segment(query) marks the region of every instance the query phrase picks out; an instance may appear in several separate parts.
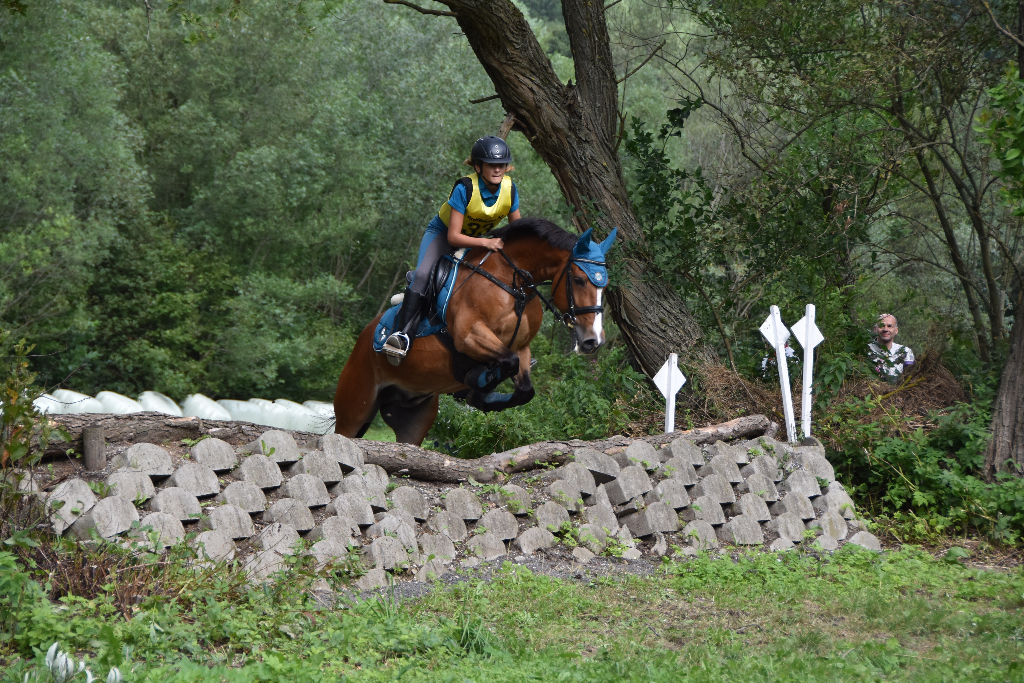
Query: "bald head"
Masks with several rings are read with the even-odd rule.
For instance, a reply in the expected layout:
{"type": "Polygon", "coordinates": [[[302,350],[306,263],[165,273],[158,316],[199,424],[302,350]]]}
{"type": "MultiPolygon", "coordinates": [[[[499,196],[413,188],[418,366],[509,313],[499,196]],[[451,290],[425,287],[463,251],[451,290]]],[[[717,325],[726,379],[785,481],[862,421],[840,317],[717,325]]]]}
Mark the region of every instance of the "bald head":
{"type": "Polygon", "coordinates": [[[888,349],[891,349],[894,337],[898,334],[898,320],[894,315],[883,313],[879,317],[874,328],[874,333],[876,336],[876,343],[888,349]]]}

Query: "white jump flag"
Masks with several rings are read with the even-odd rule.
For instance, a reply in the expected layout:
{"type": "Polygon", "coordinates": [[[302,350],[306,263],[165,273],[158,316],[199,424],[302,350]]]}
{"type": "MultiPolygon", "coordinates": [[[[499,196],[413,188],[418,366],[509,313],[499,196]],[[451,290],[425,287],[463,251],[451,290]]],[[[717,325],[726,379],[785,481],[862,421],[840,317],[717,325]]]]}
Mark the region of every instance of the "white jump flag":
{"type": "Polygon", "coordinates": [[[654,383],[666,399],[665,428],[665,433],[672,433],[675,429],[674,423],[675,413],[675,395],[682,388],[686,381],[685,377],[679,369],[677,364],[678,358],[677,354],[672,353],[653,379],[654,383]]]}
{"type": "Polygon", "coordinates": [[[813,378],[814,348],[825,339],[815,323],[815,308],[814,304],[807,304],[805,311],[805,316],[796,323],[792,329],[794,335],[804,350],[803,384],[802,403],[802,432],[804,439],[811,436],[811,390],[813,378]]]}
{"type": "Polygon", "coordinates": [[[795,422],[787,360],[785,350],[785,343],[789,339],[790,333],[781,320],[780,312],[778,306],[772,305],[770,309],[770,314],[760,328],[762,334],[775,350],[780,381],[787,435],[788,442],[796,442],[796,433],[795,422]]]}

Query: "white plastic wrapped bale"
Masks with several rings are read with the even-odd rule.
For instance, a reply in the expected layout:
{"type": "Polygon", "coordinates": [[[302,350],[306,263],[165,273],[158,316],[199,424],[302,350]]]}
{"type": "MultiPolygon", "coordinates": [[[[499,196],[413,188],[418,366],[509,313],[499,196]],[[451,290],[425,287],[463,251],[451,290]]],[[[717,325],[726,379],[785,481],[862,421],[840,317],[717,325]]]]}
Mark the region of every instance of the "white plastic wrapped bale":
{"type": "Polygon", "coordinates": [[[63,413],[68,414],[95,413],[108,413],[109,411],[105,408],[101,402],[87,395],[64,389],[58,389],[53,392],[53,397],[64,404],[63,413]]]}
{"type": "Polygon", "coordinates": [[[259,406],[250,402],[237,400],[221,400],[217,402],[230,416],[228,419],[239,421],[251,422],[257,424],[265,425],[263,413],[259,406]]]}
{"type": "Polygon", "coordinates": [[[157,412],[179,417],[183,416],[182,409],[177,403],[167,396],[161,393],[154,391],[146,391],[138,396],[138,401],[145,411],[157,412]]]}
{"type": "Polygon", "coordinates": [[[258,406],[263,410],[264,420],[261,424],[263,424],[286,430],[297,430],[308,431],[297,426],[298,421],[295,414],[287,406],[275,403],[266,399],[253,398],[248,401],[258,406]]]}
{"type": "Polygon", "coordinates": [[[211,399],[201,394],[196,393],[187,397],[183,403],[182,408],[182,412],[183,416],[193,416],[205,419],[223,421],[230,421],[234,419],[226,409],[211,399]]]}
{"type": "Polygon", "coordinates": [[[303,406],[320,416],[332,419],[335,417],[334,407],[332,403],[311,400],[303,402],[303,406]]]}
{"type": "Polygon", "coordinates": [[[63,403],[51,395],[44,393],[32,402],[39,412],[52,415],[59,414],[63,414],[65,407],[63,403]]]}
{"type": "Polygon", "coordinates": [[[295,426],[292,429],[309,433],[322,434],[326,433],[330,427],[333,427],[333,419],[326,419],[322,416],[301,404],[285,399],[276,399],[275,405],[284,407],[292,413],[295,426]]]}
{"type": "Polygon", "coordinates": [[[106,412],[114,414],[127,414],[141,412],[145,410],[140,403],[128,397],[109,391],[102,391],[97,394],[96,398],[104,407],[106,412]]]}

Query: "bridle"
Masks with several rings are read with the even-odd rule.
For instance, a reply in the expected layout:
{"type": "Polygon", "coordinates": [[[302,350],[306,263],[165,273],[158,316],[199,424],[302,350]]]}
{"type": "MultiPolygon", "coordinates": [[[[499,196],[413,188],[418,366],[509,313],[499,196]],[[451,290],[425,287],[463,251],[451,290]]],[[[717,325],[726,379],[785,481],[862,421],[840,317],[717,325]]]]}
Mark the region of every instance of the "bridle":
{"type": "MultiPolygon", "coordinates": [[[[570,270],[572,265],[581,263],[605,266],[606,262],[572,256],[571,252],[565,266],[555,281],[534,283],[529,272],[519,268],[502,249],[497,251],[513,270],[511,285],[505,283],[481,267],[486,257],[476,266],[462,258],[461,263],[475,273],[479,274],[513,297],[517,323],[508,345],[511,346],[518,334],[526,305],[535,297],[540,298],[547,309],[551,311],[557,320],[567,327],[574,330],[579,315],[603,312],[603,304],[577,307],[575,303],[573,280],[570,270]],[[536,289],[541,286],[551,285],[553,293],[558,283],[564,276],[568,310],[562,314],[552,302],[536,289]]],[[[459,288],[469,281],[468,277],[459,288]]]]}

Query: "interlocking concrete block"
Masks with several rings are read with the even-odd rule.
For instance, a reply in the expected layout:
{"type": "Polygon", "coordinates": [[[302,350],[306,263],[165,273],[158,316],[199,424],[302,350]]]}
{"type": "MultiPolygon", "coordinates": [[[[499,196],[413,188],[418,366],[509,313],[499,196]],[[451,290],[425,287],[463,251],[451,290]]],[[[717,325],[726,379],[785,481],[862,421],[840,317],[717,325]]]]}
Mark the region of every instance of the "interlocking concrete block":
{"type": "Polygon", "coordinates": [[[411,514],[418,521],[426,521],[429,516],[429,509],[425,495],[417,489],[410,486],[400,486],[392,491],[390,495],[391,501],[394,508],[404,510],[411,514]]]}
{"type": "Polygon", "coordinates": [[[812,505],[815,511],[820,514],[829,511],[833,511],[838,513],[848,520],[855,518],[855,507],[853,502],[849,495],[841,488],[837,488],[839,483],[835,482],[828,487],[823,495],[812,500],[812,505]]]}
{"type": "Polygon", "coordinates": [[[94,533],[104,539],[110,539],[129,530],[133,522],[139,521],[139,516],[135,507],[127,500],[118,496],[113,496],[99,501],[80,517],[68,530],[71,535],[80,540],[90,540],[94,533]]]}
{"type": "Polygon", "coordinates": [[[507,554],[507,549],[502,539],[498,537],[495,533],[489,531],[483,534],[476,535],[468,540],[466,546],[468,551],[485,561],[492,560],[507,554]]]}
{"type": "Polygon", "coordinates": [[[642,467],[636,466],[621,469],[616,479],[606,484],[609,501],[614,505],[621,505],[652,490],[653,486],[647,473],[642,467]]]}
{"type": "Polygon", "coordinates": [[[239,540],[251,537],[255,532],[251,518],[248,513],[236,506],[228,504],[206,510],[205,518],[200,523],[200,528],[205,529],[222,531],[235,540],[239,540]]]}
{"type": "Polygon", "coordinates": [[[370,526],[365,533],[367,538],[377,538],[383,536],[392,536],[397,538],[409,553],[411,561],[418,561],[418,549],[415,530],[404,520],[400,517],[386,512],[381,520],[370,526]]]}
{"type": "Polygon", "coordinates": [[[771,504],[769,507],[771,514],[775,515],[782,512],[790,512],[796,515],[803,520],[808,521],[815,518],[815,514],[812,504],[806,496],[798,492],[789,492],[781,501],[771,504]]]}
{"type": "Polygon", "coordinates": [[[791,447],[771,437],[765,436],[756,438],[756,447],[765,454],[778,460],[784,455],[791,452],[791,447]]]}
{"type": "Polygon", "coordinates": [[[388,574],[382,569],[374,568],[368,570],[365,574],[355,581],[355,586],[361,590],[373,590],[379,588],[387,587],[388,583],[388,574]]]}
{"type": "MultiPolygon", "coordinates": [[[[354,442],[339,434],[327,434],[320,437],[319,442],[319,449],[338,464],[345,473],[364,467],[364,453],[354,442]]],[[[382,486],[386,487],[386,481],[382,486]]]]}
{"type": "Polygon", "coordinates": [[[604,505],[611,507],[611,503],[607,495],[607,491],[604,485],[602,484],[596,486],[594,493],[587,502],[589,506],[604,505]]]}
{"type": "Polygon", "coordinates": [[[769,547],[770,550],[779,552],[793,549],[795,546],[793,542],[781,537],[772,541],[769,547]]]}
{"type": "Polygon", "coordinates": [[[623,518],[622,522],[628,527],[633,535],[639,537],[646,537],[658,532],[674,532],[679,530],[678,516],[674,509],[663,503],[657,502],[648,506],[641,511],[623,518]]]}
{"type": "Polygon", "coordinates": [[[577,511],[582,508],[582,495],[572,482],[560,479],[554,481],[545,489],[545,493],[568,510],[577,511]]]}
{"type": "Polygon", "coordinates": [[[839,546],[837,540],[826,534],[818,536],[812,543],[811,546],[817,550],[831,552],[837,550],[839,546]]]}
{"type": "Polygon", "coordinates": [[[315,526],[314,518],[308,507],[301,501],[290,498],[283,498],[273,503],[263,516],[265,522],[285,524],[294,528],[301,533],[310,530],[315,526]]]}
{"type": "MultiPolygon", "coordinates": [[[[600,553],[607,544],[607,540],[610,534],[604,529],[593,524],[584,524],[579,527],[578,532],[579,542],[595,553],[600,553]]],[[[616,528],[615,532],[619,531],[616,528]]]]}
{"type": "Polygon", "coordinates": [[[815,476],[807,471],[800,470],[794,472],[788,476],[780,487],[784,491],[802,494],[808,498],[814,498],[821,495],[821,491],[815,476]]]}
{"type": "Polygon", "coordinates": [[[586,466],[578,462],[570,462],[555,471],[558,479],[564,480],[575,486],[583,496],[589,497],[595,494],[597,485],[591,472],[586,466]]]}
{"type": "Polygon", "coordinates": [[[445,535],[453,541],[458,542],[465,540],[468,536],[468,532],[466,528],[465,523],[459,515],[446,511],[437,511],[428,521],[426,527],[437,534],[445,535]]]}
{"type": "Polygon", "coordinates": [[[171,459],[167,451],[157,445],[146,443],[138,443],[131,446],[123,452],[112,459],[110,464],[113,469],[130,469],[145,473],[149,476],[158,479],[170,476],[173,472],[173,467],[171,459]]]}
{"type": "Polygon", "coordinates": [[[241,465],[234,473],[237,478],[244,481],[248,481],[265,490],[277,488],[281,485],[283,478],[279,465],[263,455],[255,454],[244,458],[241,465]]]}
{"type": "Polygon", "coordinates": [[[379,569],[389,570],[406,565],[409,561],[409,555],[406,551],[406,548],[399,539],[391,536],[382,536],[373,540],[367,547],[363,557],[363,562],[379,569]]]}
{"type": "Polygon", "coordinates": [[[742,495],[737,502],[731,505],[729,510],[730,514],[734,516],[744,514],[754,519],[759,522],[766,522],[771,520],[771,516],[767,506],[764,500],[755,494],[749,492],[742,495]]]}
{"type": "Polygon", "coordinates": [[[669,478],[663,481],[654,487],[653,491],[649,493],[645,496],[645,501],[649,504],[655,502],[662,502],[675,510],[679,510],[688,507],[690,503],[690,498],[687,489],[681,480],[669,478]]]}
{"type": "Polygon", "coordinates": [[[701,448],[691,440],[684,437],[680,437],[673,440],[670,445],[672,457],[676,457],[696,467],[701,466],[706,462],[701,448]]]}
{"type": "Polygon", "coordinates": [[[881,552],[882,549],[879,540],[872,534],[866,531],[859,531],[849,538],[848,543],[862,547],[872,551],[881,552]]]}
{"type": "Polygon", "coordinates": [[[264,528],[258,535],[257,540],[263,550],[274,551],[284,555],[293,555],[296,551],[296,547],[301,540],[297,530],[287,524],[273,523],[264,528]]]}
{"type": "Polygon", "coordinates": [[[448,536],[437,534],[423,534],[418,538],[421,557],[426,561],[437,560],[447,563],[452,561],[456,556],[456,550],[452,541],[448,536]]]}
{"type": "Polygon", "coordinates": [[[229,561],[234,559],[236,546],[230,536],[222,531],[210,530],[199,533],[192,541],[191,545],[196,551],[200,559],[213,562],[229,561]]]}
{"type": "Polygon", "coordinates": [[[709,458],[714,459],[717,455],[722,455],[735,464],[747,464],[749,461],[749,456],[745,445],[737,444],[731,444],[720,440],[708,447],[707,452],[709,458]]]}
{"type": "Polygon", "coordinates": [[[437,579],[449,572],[447,565],[442,560],[430,560],[423,565],[416,573],[415,580],[419,582],[426,583],[437,579]]]}
{"type": "Polygon", "coordinates": [[[687,540],[691,546],[699,550],[706,550],[720,547],[719,546],[715,530],[709,523],[703,520],[696,520],[687,524],[681,533],[683,538],[687,540]]]}
{"type": "Polygon", "coordinates": [[[773,482],[781,481],[781,472],[775,459],[769,456],[763,455],[759,455],[741,469],[741,474],[745,479],[755,474],[760,474],[767,478],[773,482]]]}
{"type": "Polygon", "coordinates": [[[587,508],[584,515],[588,523],[602,529],[607,529],[609,533],[614,533],[618,530],[619,526],[618,520],[611,505],[607,504],[598,504],[587,508]]]}
{"type": "Polygon", "coordinates": [[[602,484],[615,480],[619,473],[620,467],[611,457],[592,448],[574,449],[573,455],[575,461],[583,465],[591,472],[596,484],[602,484]]]}
{"type": "Polygon", "coordinates": [[[250,482],[244,481],[234,481],[226,486],[223,491],[216,496],[215,501],[223,503],[232,504],[251,514],[265,511],[267,504],[266,497],[261,488],[250,482]]]}
{"type": "Polygon", "coordinates": [[[539,528],[556,532],[561,529],[563,524],[569,523],[570,519],[568,512],[565,507],[553,502],[546,502],[538,507],[534,512],[534,518],[539,528]]]}
{"type": "Polygon", "coordinates": [[[819,477],[829,482],[835,481],[835,474],[834,469],[830,462],[822,455],[815,453],[801,453],[801,447],[794,450],[794,456],[804,469],[808,471],[816,477],[819,477]]]}
{"type": "Polygon", "coordinates": [[[616,517],[621,518],[632,514],[638,512],[647,506],[643,497],[639,496],[623,504],[612,506],[616,517]]]}
{"type": "Polygon", "coordinates": [[[776,486],[770,478],[760,473],[754,473],[747,477],[741,484],[737,485],[736,490],[741,493],[745,493],[749,492],[758,496],[767,503],[774,502],[779,499],[779,495],[776,486]]]}
{"type": "Polygon", "coordinates": [[[177,487],[171,487],[160,490],[147,504],[150,511],[166,513],[183,522],[196,521],[201,514],[201,508],[198,499],[192,494],[184,489],[177,487]]]}
{"type": "Polygon", "coordinates": [[[408,512],[399,508],[395,508],[384,513],[375,513],[374,517],[376,522],[380,522],[387,515],[397,517],[408,525],[412,529],[418,531],[419,526],[414,517],[408,512]]]}
{"type": "Polygon", "coordinates": [[[217,472],[229,471],[238,464],[238,457],[231,445],[221,439],[209,438],[200,441],[191,448],[191,455],[196,462],[217,472]]]}
{"type": "Polygon", "coordinates": [[[792,513],[784,512],[773,519],[769,522],[767,528],[776,532],[779,536],[793,543],[801,543],[804,539],[803,535],[806,528],[802,519],[798,516],[792,513]]]}
{"type": "Polygon", "coordinates": [[[707,465],[697,469],[697,476],[702,478],[713,474],[717,474],[730,484],[743,482],[743,478],[736,463],[731,456],[723,453],[718,453],[711,459],[707,465]]]}
{"type": "Polygon", "coordinates": [[[312,474],[298,474],[289,479],[284,485],[284,492],[290,498],[301,501],[309,508],[316,508],[328,505],[331,500],[325,484],[322,480],[312,474]]]}
{"type": "Polygon", "coordinates": [[[575,561],[582,565],[584,565],[588,563],[596,557],[595,553],[584,547],[578,547],[573,550],[572,555],[575,561]]]}
{"type": "Polygon", "coordinates": [[[375,513],[388,511],[388,505],[384,488],[377,487],[359,474],[351,473],[329,490],[332,495],[339,495],[343,493],[353,493],[366,499],[375,513]]]}
{"type": "Polygon", "coordinates": [[[306,539],[312,542],[327,539],[332,539],[346,546],[352,545],[357,546],[361,545],[360,538],[362,534],[359,525],[348,517],[330,516],[314,528],[307,534],[306,539]]]}
{"type": "Polygon", "coordinates": [[[519,516],[524,516],[529,514],[532,509],[532,499],[529,492],[522,488],[516,485],[509,484],[501,487],[500,491],[492,497],[492,501],[503,507],[514,515],[519,516]]]}
{"type": "Polygon", "coordinates": [[[846,520],[838,512],[832,511],[827,511],[817,519],[807,524],[808,529],[817,529],[823,534],[827,535],[838,541],[846,538],[849,532],[846,520]]]}
{"type": "Polygon", "coordinates": [[[519,530],[517,521],[514,516],[504,510],[499,509],[490,511],[483,516],[477,523],[477,529],[484,528],[490,533],[495,535],[499,540],[510,540],[516,538],[519,530]]]}
{"type": "Polygon", "coordinates": [[[730,504],[736,502],[735,493],[730,483],[720,475],[716,474],[709,474],[702,479],[690,492],[691,497],[697,497],[706,496],[720,504],[730,504]]]}
{"type": "Polygon", "coordinates": [[[531,527],[523,532],[515,541],[524,555],[533,555],[537,550],[554,546],[556,542],[555,537],[552,533],[544,529],[537,527],[531,527]]]}
{"type": "Polygon", "coordinates": [[[629,528],[624,525],[619,528],[615,535],[619,542],[629,548],[635,548],[636,546],[629,528]]]}
{"type": "Polygon", "coordinates": [[[339,560],[343,560],[348,558],[350,552],[348,546],[333,539],[323,539],[313,544],[306,554],[315,558],[317,568],[321,569],[339,560]]]}
{"type": "Polygon", "coordinates": [[[288,470],[293,474],[307,474],[315,476],[322,480],[327,485],[332,485],[341,481],[343,477],[341,469],[337,461],[329,457],[322,451],[314,451],[304,454],[302,458],[288,470]]]}
{"type": "Polygon", "coordinates": [[[444,508],[454,516],[466,521],[474,521],[480,518],[483,513],[481,504],[476,494],[471,491],[460,488],[456,488],[448,491],[444,499],[444,508]]]}
{"type": "Polygon", "coordinates": [[[284,571],[286,566],[281,554],[274,551],[263,550],[255,553],[248,558],[243,566],[243,570],[246,574],[248,579],[251,583],[257,584],[265,582],[279,572],[284,571]]]}
{"type": "Polygon", "coordinates": [[[129,531],[129,537],[137,539],[146,545],[150,545],[150,533],[157,533],[156,549],[160,549],[174,545],[184,540],[185,536],[185,530],[180,520],[170,514],[159,512],[154,512],[146,515],[139,521],[139,526],[129,531]]]}
{"type": "Polygon", "coordinates": [[[218,478],[214,470],[196,463],[187,463],[180,466],[169,478],[168,485],[185,489],[200,499],[215,496],[220,490],[218,478]]]}
{"type": "Polygon", "coordinates": [[[692,502],[690,507],[684,510],[680,513],[683,519],[688,521],[699,520],[703,520],[713,525],[719,525],[724,524],[726,520],[721,504],[705,495],[702,495],[692,502]]]}
{"type": "Polygon", "coordinates": [[[113,473],[106,478],[105,482],[110,488],[110,495],[116,495],[131,501],[148,500],[154,496],[156,492],[149,475],[139,471],[124,469],[113,473]]]}
{"type": "Polygon", "coordinates": [[[662,463],[662,455],[650,444],[641,440],[637,440],[630,444],[625,453],[628,465],[637,465],[642,467],[646,472],[655,472],[662,463]]]}
{"type": "Polygon", "coordinates": [[[279,430],[268,430],[247,447],[255,454],[261,454],[268,457],[274,462],[279,464],[289,464],[298,461],[301,457],[298,447],[293,437],[287,432],[279,430]]]}
{"type": "Polygon", "coordinates": [[[675,479],[687,486],[695,485],[698,481],[698,478],[694,466],[686,459],[677,456],[669,459],[662,464],[658,471],[658,475],[663,477],[675,479]]]}
{"type": "Polygon", "coordinates": [[[360,474],[366,481],[368,486],[374,486],[380,488],[386,489],[391,481],[385,469],[375,464],[364,464],[361,468],[360,474]]]}
{"type": "Polygon", "coordinates": [[[760,545],[764,543],[764,536],[760,524],[752,516],[741,514],[731,519],[717,530],[718,539],[737,545],[760,545]]]}

